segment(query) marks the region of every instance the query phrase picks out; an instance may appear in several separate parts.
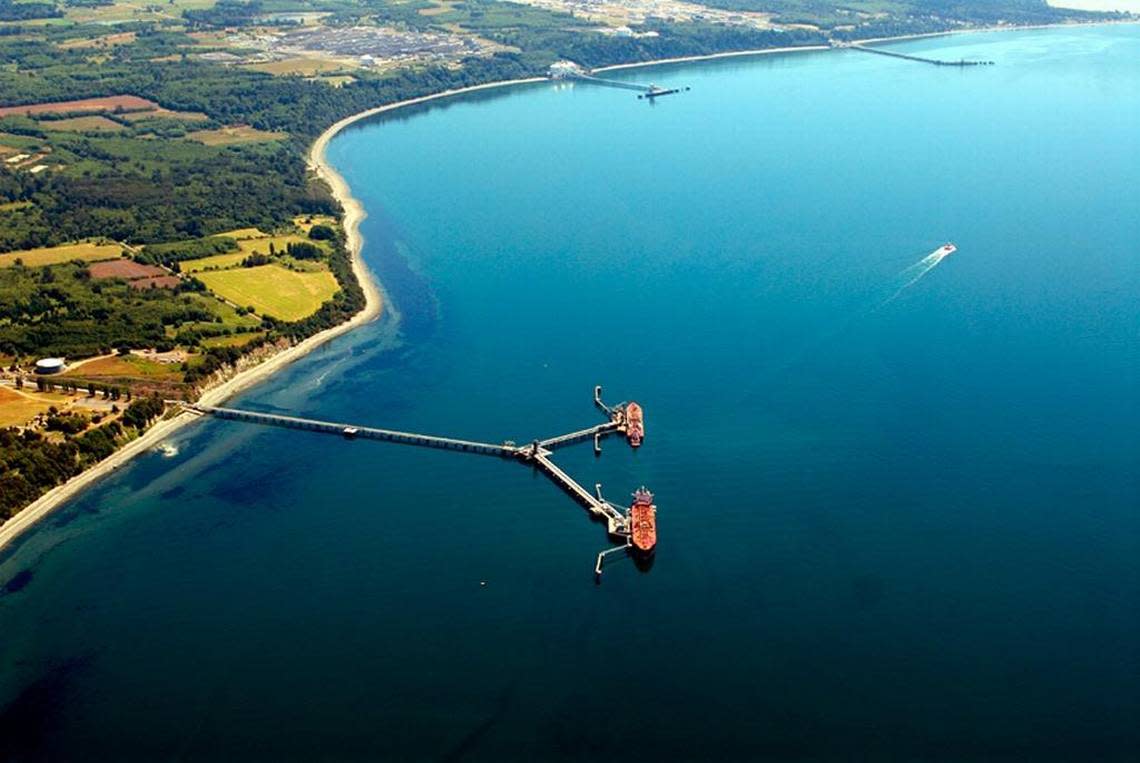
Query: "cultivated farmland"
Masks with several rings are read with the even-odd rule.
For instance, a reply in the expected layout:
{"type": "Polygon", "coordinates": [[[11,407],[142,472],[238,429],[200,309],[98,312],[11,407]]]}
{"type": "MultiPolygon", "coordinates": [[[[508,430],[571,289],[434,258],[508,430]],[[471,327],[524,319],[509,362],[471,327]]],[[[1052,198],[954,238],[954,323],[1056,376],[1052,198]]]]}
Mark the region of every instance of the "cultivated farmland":
{"type": "Polygon", "coordinates": [[[297,273],[273,264],[254,267],[196,273],[196,277],[204,283],[212,292],[234,304],[252,307],[257,313],[289,321],[299,320],[312,314],[339,290],[334,275],[327,271],[297,273]]]}
{"type": "Polygon", "coordinates": [[[119,259],[121,249],[118,245],[108,244],[82,243],[11,252],[0,254],[0,268],[11,266],[19,259],[27,267],[38,267],[77,260],[92,262],[119,259]]]}
{"type": "Polygon", "coordinates": [[[201,130],[192,132],[186,135],[188,139],[210,146],[229,145],[273,141],[284,139],[287,134],[279,132],[267,132],[244,125],[240,125],[212,130],[201,130]]]}
{"type": "Polygon", "coordinates": [[[166,271],[159,267],[140,264],[130,260],[121,259],[112,261],[96,263],[90,267],[89,271],[92,278],[96,279],[119,278],[128,279],[148,278],[168,275],[166,271]]]}
{"type": "Polygon", "coordinates": [[[248,255],[244,252],[231,253],[212,256],[181,262],[181,270],[186,273],[194,273],[208,269],[223,269],[238,266],[248,255]]]}
{"type": "Polygon", "coordinates": [[[114,132],[124,130],[124,126],[106,117],[99,115],[90,115],[56,120],[41,120],[40,124],[45,130],[76,132],[94,131],[99,132],[114,132]]]}
{"type": "Polygon", "coordinates": [[[118,111],[147,111],[159,108],[156,103],[140,97],[129,95],[119,95],[106,97],[54,102],[5,107],[0,108],[0,117],[44,114],[49,113],[59,114],[113,112],[118,111]]]}

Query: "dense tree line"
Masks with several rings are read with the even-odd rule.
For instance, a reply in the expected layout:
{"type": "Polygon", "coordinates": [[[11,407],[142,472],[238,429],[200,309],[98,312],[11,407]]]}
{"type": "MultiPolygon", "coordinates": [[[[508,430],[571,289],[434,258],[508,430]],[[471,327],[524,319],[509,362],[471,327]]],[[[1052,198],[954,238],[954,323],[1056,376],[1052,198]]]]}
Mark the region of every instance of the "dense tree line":
{"type": "Polygon", "coordinates": [[[319,247],[313,244],[306,242],[287,243],[285,254],[298,260],[314,260],[322,258],[325,252],[319,247]]]}
{"type": "Polygon", "coordinates": [[[238,251],[239,247],[235,239],[227,236],[212,236],[204,238],[186,240],[164,244],[152,244],[146,246],[132,258],[141,264],[162,265],[170,266],[181,261],[195,259],[238,251]]]}
{"type": "Polygon", "coordinates": [[[84,263],[75,263],[41,268],[14,266],[0,269],[0,353],[12,355],[56,355],[82,357],[106,352],[115,347],[145,348],[152,347],[168,348],[173,344],[166,334],[166,327],[195,321],[210,322],[217,320],[201,300],[186,296],[173,295],[165,289],[136,290],[119,280],[91,281],[84,263]]]}
{"type": "Polygon", "coordinates": [[[54,4],[38,2],[13,2],[13,0],[0,0],[0,21],[18,21],[47,18],[58,18],[63,16],[62,10],[54,4]]]}
{"type": "Polygon", "coordinates": [[[58,427],[65,433],[63,441],[55,441],[39,433],[11,428],[0,429],[0,520],[6,519],[50,489],[110,455],[124,439],[137,435],[164,412],[164,404],[159,397],[144,397],[131,402],[118,421],[112,421],[80,434],[70,424],[58,427]]]}
{"type": "Polygon", "coordinates": [[[899,0],[887,7],[877,0],[849,0],[841,4],[820,0],[702,0],[709,6],[730,10],[771,12],[777,22],[785,24],[801,23],[814,25],[841,39],[865,39],[874,37],[944,31],[968,24],[979,25],[1003,22],[1013,24],[1032,24],[1053,23],[1069,19],[1091,18],[1096,15],[1073,9],[1053,7],[1044,0],[899,0]]]}
{"type": "Polygon", "coordinates": [[[336,206],[325,190],[308,182],[304,163],[296,147],[284,145],[210,149],[182,156],[171,153],[160,160],[137,152],[128,143],[82,139],[61,145],[81,159],[99,161],[98,168],[73,177],[63,173],[0,173],[0,201],[31,201],[34,205],[0,214],[0,250],[32,248],[98,235],[133,243],[166,242],[194,238],[242,227],[276,228],[300,214],[336,214],[336,206]]]}
{"type": "Polygon", "coordinates": [[[207,349],[195,364],[183,364],[184,380],[189,384],[196,384],[202,380],[206,379],[218,371],[234,364],[246,353],[263,345],[268,341],[264,336],[248,343],[242,347],[215,347],[207,349]]]}

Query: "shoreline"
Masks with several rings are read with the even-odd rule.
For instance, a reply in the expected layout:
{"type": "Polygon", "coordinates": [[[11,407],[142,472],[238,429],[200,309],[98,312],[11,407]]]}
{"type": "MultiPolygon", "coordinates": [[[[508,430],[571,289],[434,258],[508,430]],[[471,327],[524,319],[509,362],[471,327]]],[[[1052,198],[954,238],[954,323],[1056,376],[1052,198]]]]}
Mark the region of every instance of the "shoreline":
{"type": "MultiPolygon", "coordinates": [[[[327,161],[325,154],[329,142],[346,127],[380,113],[435,100],[480,90],[547,81],[545,76],[496,82],[450,90],[369,109],[339,120],[321,133],[310,148],[307,161],[309,167],[326,183],[343,210],[342,224],[354,274],[365,294],[365,307],[348,321],[320,332],[207,390],[196,401],[206,405],[217,405],[236,394],[266,379],[281,368],[303,357],[327,341],[378,318],[382,311],[384,301],[381,288],[362,258],[364,239],[358,228],[367,214],[344,179],[327,161]]],[[[154,448],[184,426],[198,419],[198,415],[184,412],[156,423],[141,435],[93,466],[43,494],[0,526],[0,552],[62,504],[78,496],[83,490],[126,464],[135,457],[154,448]]]]}
{"type": "MultiPolygon", "coordinates": [[[[1140,20],[1124,19],[1087,22],[1070,22],[1017,26],[1005,25],[958,29],[875,38],[868,38],[850,41],[854,44],[863,44],[889,42],[898,42],[919,39],[975,33],[990,33],[1062,28],[1100,26],[1122,24],[1139,24],[1140,20]]],[[[679,63],[696,62],[739,57],[748,57],[787,53],[838,50],[829,45],[805,45],[755,49],[661,59],[641,62],[609,65],[590,69],[594,72],[604,72],[658,66],[679,63]]]]}
{"type": "MultiPolygon", "coordinates": [[[[354,274],[366,297],[365,307],[348,321],[315,334],[204,392],[196,401],[206,405],[217,405],[236,394],[266,379],[281,368],[305,356],[324,343],[380,317],[384,301],[381,287],[361,257],[364,240],[358,228],[367,214],[344,179],[328,162],[325,153],[332,138],[353,124],[390,111],[474,92],[551,81],[546,76],[499,81],[452,89],[368,109],[341,119],[324,130],[311,145],[307,161],[309,167],[326,183],[343,210],[342,224],[354,274]]],[[[140,436],[90,468],[46,492],[0,526],[0,552],[61,504],[74,498],[93,483],[112,473],[138,455],[157,446],[166,438],[200,416],[184,412],[170,418],[159,421],[140,436]]],[[[719,59],[802,52],[821,52],[835,49],[827,45],[806,45],[724,52],[598,67],[591,71],[602,72],[719,59]]],[[[856,43],[894,41],[977,32],[1018,31],[1047,28],[1093,26],[1122,23],[1140,23],[1132,20],[1011,27],[1007,26],[987,27],[862,40],[856,43]]]]}
{"type": "Polygon", "coordinates": [[[654,66],[740,57],[750,57],[771,54],[789,53],[807,51],[827,51],[833,49],[828,45],[805,45],[803,46],[789,46],[774,48],[755,49],[669,58],[642,62],[610,65],[591,69],[592,72],[603,72],[654,66]]]}
{"type": "MultiPolygon", "coordinates": [[[[236,394],[266,379],[281,368],[303,357],[329,340],[378,318],[382,311],[384,301],[378,284],[364,263],[362,256],[363,238],[358,229],[365,215],[362,205],[352,196],[343,178],[325,160],[324,151],[330,139],[350,121],[342,120],[322,133],[310,150],[309,165],[330,187],[332,193],[344,210],[342,221],[353,272],[365,294],[365,307],[349,320],[313,335],[206,391],[197,399],[200,404],[217,405],[236,394]]],[[[160,420],[139,436],[93,466],[43,494],[0,526],[0,552],[62,504],[76,497],[89,486],[118,469],[140,454],[153,449],[168,437],[200,416],[183,411],[169,419],[160,420]]]]}

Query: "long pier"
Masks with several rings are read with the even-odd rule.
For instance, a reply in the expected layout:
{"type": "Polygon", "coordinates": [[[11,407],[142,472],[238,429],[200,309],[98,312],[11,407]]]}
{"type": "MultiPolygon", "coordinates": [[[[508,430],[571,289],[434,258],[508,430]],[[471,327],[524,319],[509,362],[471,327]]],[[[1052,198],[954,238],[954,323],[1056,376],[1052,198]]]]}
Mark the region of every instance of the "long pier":
{"type": "Polygon", "coordinates": [[[582,72],[568,74],[567,77],[616,88],[632,90],[643,93],[653,92],[657,88],[653,85],[645,85],[624,81],[604,78],[582,72]]]}
{"type": "Polygon", "coordinates": [[[594,389],[594,402],[610,420],[602,424],[522,445],[508,441],[498,444],[336,422],[208,405],[179,403],[184,409],[194,413],[227,420],[342,436],[348,439],[367,439],[515,459],[534,466],[594,515],[606,521],[608,534],[622,540],[620,545],[602,552],[597,557],[595,572],[600,575],[605,555],[630,547],[631,530],[628,511],[602,498],[600,485],[595,486],[596,494],[590,492],[550,459],[556,448],[594,439],[595,452],[600,452],[600,439],[608,435],[626,432],[626,403],[608,407],[601,399],[601,386],[594,389]]]}
{"type": "Polygon", "coordinates": [[[993,65],[994,61],[972,60],[963,59],[956,61],[951,61],[929,58],[896,52],[852,43],[848,45],[840,45],[836,47],[846,47],[858,51],[940,66],[953,66],[960,67],[993,65]]]}
{"type": "Polygon", "coordinates": [[[184,406],[188,410],[222,419],[340,435],[350,438],[371,439],[419,446],[506,457],[514,457],[519,449],[511,444],[496,444],[377,428],[236,409],[196,404],[189,404],[184,406]]]}
{"type": "Polygon", "coordinates": [[[530,460],[558,485],[587,508],[592,514],[606,519],[609,535],[624,536],[629,535],[629,521],[624,511],[600,497],[596,497],[574,480],[563,470],[550,460],[548,455],[540,450],[531,456],[530,460]]]}
{"type": "Polygon", "coordinates": [[[552,65],[550,75],[554,79],[558,80],[567,79],[573,79],[616,88],[635,91],[639,93],[638,98],[651,100],[663,96],[682,92],[690,88],[663,88],[651,83],[645,84],[607,78],[597,76],[589,70],[569,61],[563,61],[552,65]]]}
{"type": "Polygon", "coordinates": [[[610,422],[581,430],[538,441],[539,445],[546,450],[551,451],[558,448],[593,439],[601,435],[605,435],[616,432],[622,425],[616,421],[610,422]]]}

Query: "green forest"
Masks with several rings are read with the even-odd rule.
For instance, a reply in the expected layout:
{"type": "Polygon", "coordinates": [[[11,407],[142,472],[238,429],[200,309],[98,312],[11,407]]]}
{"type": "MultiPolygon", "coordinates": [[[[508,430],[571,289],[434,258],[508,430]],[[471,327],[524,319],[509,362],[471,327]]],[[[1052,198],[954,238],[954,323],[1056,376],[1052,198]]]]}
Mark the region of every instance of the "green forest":
{"type": "MultiPolygon", "coordinates": [[[[63,441],[32,431],[20,431],[12,428],[0,430],[0,521],[7,519],[48,490],[109,456],[123,443],[135,438],[163,413],[164,405],[160,398],[150,397],[132,400],[119,418],[78,434],[63,431],[63,441]]],[[[56,427],[60,430],[67,430],[66,424],[56,427]]]]}

